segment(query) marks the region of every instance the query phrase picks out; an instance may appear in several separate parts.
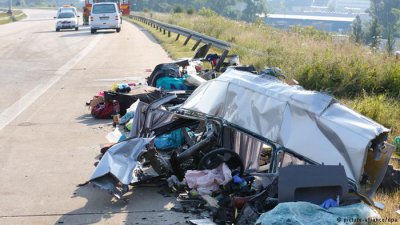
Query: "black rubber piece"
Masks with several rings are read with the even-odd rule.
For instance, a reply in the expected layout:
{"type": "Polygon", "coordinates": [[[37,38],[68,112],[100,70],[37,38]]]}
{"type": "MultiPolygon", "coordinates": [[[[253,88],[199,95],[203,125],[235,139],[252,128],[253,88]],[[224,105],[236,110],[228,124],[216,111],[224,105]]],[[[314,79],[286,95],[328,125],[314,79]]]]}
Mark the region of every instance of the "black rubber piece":
{"type": "Polygon", "coordinates": [[[216,168],[223,163],[227,163],[226,164],[232,171],[237,170],[235,171],[239,171],[240,175],[242,175],[244,171],[244,166],[242,161],[239,155],[233,151],[229,149],[224,148],[220,148],[211,151],[206,154],[200,161],[198,165],[198,169],[200,170],[209,169],[214,169],[216,168]]]}

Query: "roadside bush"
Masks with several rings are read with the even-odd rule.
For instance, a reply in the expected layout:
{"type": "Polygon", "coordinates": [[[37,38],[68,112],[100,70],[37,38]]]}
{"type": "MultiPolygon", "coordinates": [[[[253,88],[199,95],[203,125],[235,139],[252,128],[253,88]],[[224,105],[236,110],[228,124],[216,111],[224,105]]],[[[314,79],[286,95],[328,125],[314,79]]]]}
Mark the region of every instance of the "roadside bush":
{"type": "Polygon", "coordinates": [[[175,13],[182,13],[184,11],[182,7],[183,6],[176,6],[173,11],[175,13]]]}
{"type": "Polygon", "coordinates": [[[190,8],[188,9],[187,10],[187,14],[189,15],[193,15],[195,10],[194,8],[190,8]]]}
{"type": "Polygon", "coordinates": [[[198,14],[205,17],[214,17],[218,15],[216,12],[208,8],[203,7],[199,10],[198,14]]]}

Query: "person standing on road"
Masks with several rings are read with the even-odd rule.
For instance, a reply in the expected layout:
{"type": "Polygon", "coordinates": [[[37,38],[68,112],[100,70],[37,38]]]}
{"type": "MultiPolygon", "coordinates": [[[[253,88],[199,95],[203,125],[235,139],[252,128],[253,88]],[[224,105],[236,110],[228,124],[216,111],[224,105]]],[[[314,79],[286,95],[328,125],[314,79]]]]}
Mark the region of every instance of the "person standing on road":
{"type": "Polygon", "coordinates": [[[86,6],[84,6],[83,9],[83,25],[89,25],[89,20],[90,12],[86,6]]]}

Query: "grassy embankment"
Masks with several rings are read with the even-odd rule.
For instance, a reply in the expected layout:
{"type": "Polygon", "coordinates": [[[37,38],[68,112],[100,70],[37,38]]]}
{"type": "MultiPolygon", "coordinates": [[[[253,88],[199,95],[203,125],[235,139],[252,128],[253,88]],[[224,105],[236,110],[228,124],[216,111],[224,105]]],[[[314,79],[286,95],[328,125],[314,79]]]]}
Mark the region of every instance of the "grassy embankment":
{"type": "MultiPolygon", "coordinates": [[[[259,23],[252,24],[230,20],[217,16],[188,15],[184,14],[163,14],[153,13],[152,17],[158,20],[197,31],[235,44],[242,48],[234,48],[231,53],[239,54],[242,64],[252,64],[261,69],[267,66],[275,66],[280,67],[288,78],[293,78],[299,81],[306,89],[322,91],[333,95],[345,104],[391,129],[390,140],[400,135],[400,64],[393,56],[382,53],[372,52],[369,48],[358,45],[351,41],[337,41],[328,34],[307,28],[297,28],[290,31],[277,30],[259,23]]],[[[186,46],[181,46],[185,39],[181,37],[177,44],[175,40],[175,35],[169,38],[161,32],[151,28],[135,20],[134,22],[148,29],[163,46],[172,58],[189,57],[193,55],[191,48],[195,42],[191,42],[186,46]]],[[[386,209],[379,212],[383,218],[397,218],[400,222],[400,216],[394,212],[400,208],[400,191],[393,193],[378,193],[376,199],[385,203],[386,209]]]]}
{"type": "Polygon", "coordinates": [[[13,11],[14,16],[11,16],[5,12],[0,12],[0,25],[4,24],[21,20],[25,18],[26,18],[26,14],[25,14],[20,10],[17,10],[13,11]]]}

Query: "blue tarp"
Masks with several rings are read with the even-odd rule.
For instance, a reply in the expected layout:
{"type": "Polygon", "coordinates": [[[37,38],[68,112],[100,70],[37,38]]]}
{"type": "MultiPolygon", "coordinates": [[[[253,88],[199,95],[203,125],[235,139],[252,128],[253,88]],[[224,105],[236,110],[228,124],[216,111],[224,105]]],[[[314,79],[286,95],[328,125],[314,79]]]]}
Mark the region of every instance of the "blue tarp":
{"type": "Polygon", "coordinates": [[[184,140],[184,135],[181,129],[177,129],[169,133],[161,135],[156,137],[154,143],[157,149],[162,150],[169,150],[174,149],[179,147],[184,143],[185,139],[184,140]]]}
{"type": "Polygon", "coordinates": [[[164,77],[157,79],[156,86],[158,88],[161,88],[167,90],[187,90],[191,89],[185,84],[184,85],[185,78],[164,77]]]}
{"type": "Polygon", "coordinates": [[[327,209],[321,208],[320,206],[306,202],[289,202],[285,203],[281,203],[272,210],[261,215],[257,220],[256,225],[279,225],[283,224],[290,225],[299,225],[322,224],[326,225],[349,224],[368,224],[368,220],[379,217],[379,215],[372,209],[368,206],[362,203],[339,207],[334,207],[327,209]]]}

